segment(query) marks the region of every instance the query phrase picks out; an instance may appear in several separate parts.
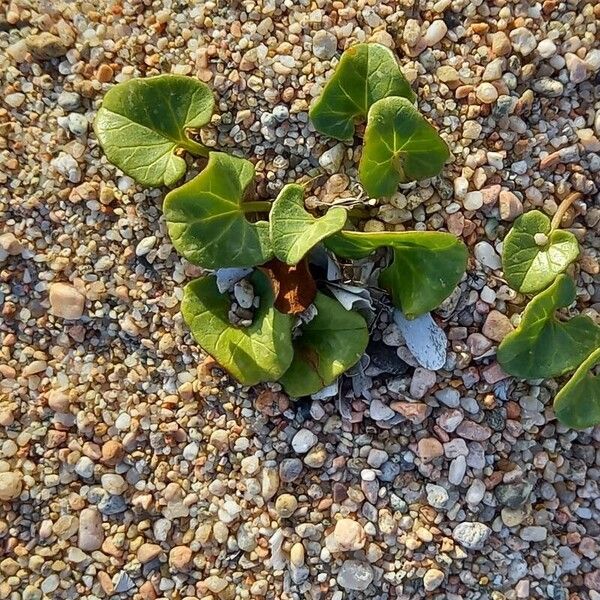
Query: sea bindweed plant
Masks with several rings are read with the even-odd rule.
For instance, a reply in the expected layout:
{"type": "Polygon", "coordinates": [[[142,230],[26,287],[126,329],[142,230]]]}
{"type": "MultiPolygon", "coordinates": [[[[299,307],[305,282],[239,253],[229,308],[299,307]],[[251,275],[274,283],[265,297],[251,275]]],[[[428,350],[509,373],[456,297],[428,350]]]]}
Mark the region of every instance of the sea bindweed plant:
{"type": "MultiPolygon", "coordinates": [[[[358,311],[345,308],[315,276],[312,255],[318,247],[346,259],[362,258],[386,247],[392,256],[378,283],[391,292],[392,302],[411,319],[433,309],[449,296],[466,271],[467,249],[454,235],[442,232],[396,232],[364,233],[357,230],[345,207],[333,207],[321,215],[312,214],[304,205],[305,185],[288,183],[272,202],[250,197],[256,170],[249,160],[209,149],[193,138],[199,129],[210,120],[214,102],[208,87],[187,77],[165,75],[119,84],[108,92],[95,120],[95,131],[108,159],[144,186],[173,185],[185,174],[184,152],[209,159],[204,169],[184,184],[168,192],[163,207],[169,234],[176,250],[190,262],[206,270],[206,274],[186,284],[180,312],[199,345],[244,386],[277,380],[292,397],[308,396],[329,385],[361,358],[369,341],[367,321],[358,311]],[[252,293],[242,301],[235,296],[235,286],[243,284],[252,293]],[[219,280],[224,271],[232,275],[226,284],[219,280]],[[240,320],[234,312],[235,306],[245,314],[240,320]]],[[[360,106],[351,102],[336,103],[331,92],[322,103],[324,114],[337,110],[342,116],[335,134],[352,137],[354,119],[366,116],[381,100],[408,103],[401,109],[411,114],[400,126],[388,114],[388,104],[382,104],[371,126],[378,129],[388,117],[390,127],[401,129],[408,142],[387,157],[396,174],[383,176],[390,180],[414,177],[419,168],[419,152],[411,148],[411,141],[432,134],[430,124],[413,126],[420,117],[412,106],[413,94],[389,51],[379,46],[359,45],[353,53],[345,54],[340,64],[340,93],[361,91],[360,106]],[[405,95],[388,97],[391,92],[405,95]]],[[[368,162],[361,166],[366,180],[371,172],[368,162]]]]}
{"type": "Polygon", "coordinates": [[[344,52],[333,76],[327,83],[322,93],[310,110],[310,117],[316,129],[321,133],[342,141],[352,141],[356,132],[356,124],[366,121],[359,172],[361,183],[370,196],[376,198],[393,195],[400,183],[428,178],[439,174],[450,153],[447,145],[434,128],[414,106],[416,97],[402,73],[395,57],[389,49],[379,44],[365,43],[351,47],[344,52]]]}
{"type": "Polygon", "coordinates": [[[592,373],[600,361],[600,327],[589,316],[577,315],[569,319],[561,318],[558,311],[572,305],[577,297],[574,280],[563,273],[579,254],[579,244],[572,233],[559,229],[566,208],[581,195],[573,194],[562,203],[552,221],[540,211],[531,211],[518,218],[504,242],[502,258],[506,279],[513,289],[526,294],[536,294],[525,308],[517,329],[505,337],[498,349],[497,356],[499,363],[507,373],[525,379],[540,379],[560,376],[575,371],[574,375],[555,397],[554,407],[557,418],[566,425],[578,429],[586,428],[600,423],[600,378],[592,373]]]}

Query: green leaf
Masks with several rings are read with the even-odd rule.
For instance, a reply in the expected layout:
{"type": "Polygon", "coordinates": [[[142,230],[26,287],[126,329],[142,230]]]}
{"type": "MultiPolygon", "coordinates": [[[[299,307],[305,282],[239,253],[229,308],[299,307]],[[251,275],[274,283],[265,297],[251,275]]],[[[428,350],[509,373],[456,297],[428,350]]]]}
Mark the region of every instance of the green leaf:
{"type": "Polygon", "coordinates": [[[208,276],[193,280],[185,287],[181,310],[184,318],[198,344],[217,361],[235,378],[244,385],[254,385],[260,382],[277,380],[288,368],[292,360],[293,353],[291,337],[293,317],[278,312],[274,307],[274,295],[269,281],[266,275],[259,271],[255,271],[250,278],[256,295],[260,296],[260,304],[256,311],[252,325],[246,328],[237,327],[230,323],[228,316],[230,305],[230,299],[218,291],[215,276],[208,276]]]}
{"type": "Polygon", "coordinates": [[[392,195],[397,189],[399,183],[428,178],[439,174],[450,155],[448,146],[435,129],[406,98],[390,97],[375,103],[370,109],[365,133],[363,150],[359,168],[360,179],[368,194],[375,198],[392,195]]]}
{"type": "Polygon", "coordinates": [[[185,160],[177,154],[185,149],[195,155],[207,156],[208,151],[203,145],[191,140],[186,132],[191,129],[197,129],[209,122],[214,109],[214,99],[211,91],[205,84],[189,77],[170,75],[162,75],[143,79],[134,79],[121,83],[110,89],[104,98],[94,122],[95,133],[109,161],[143,185],[148,186],[172,185],[184,175],[186,168],[185,160]]]}
{"type": "MultiPolygon", "coordinates": [[[[166,195],[163,208],[170,236],[177,251],[191,262],[206,268],[235,267],[247,267],[263,264],[272,257],[269,236],[269,224],[265,221],[250,223],[246,217],[247,212],[254,212],[260,203],[253,202],[243,203],[242,198],[245,190],[254,177],[254,167],[249,161],[222,153],[211,152],[207,167],[193,179],[166,195]]],[[[265,203],[268,211],[269,204],[265,203]]]]}
{"type": "Polygon", "coordinates": [[[273,204],[270,215],[270,229],[272,246],[275,257],[289,265],[295,265],[305,256],[307,252],[323,239],[341,230],[346,221],[346,210],[340,207],[331,208],[322,218],[314,218],[304,207],[304,187],[296,184],[291,184],[285,186],[273,204]]]}
{"type": "Polygon", "coordinates": [[[592,369],[600,363],[600,348],[598,348],[582,363],[565,386],[559,391],[554,401],[554,410],[558,419],[565,425],[574,429],[583,429],[600,424],[600,375],[594,375],[592,369]]]}
{"type": "Polygon", "coordinates": [[[387,47],[374,43],[362,43],[345,50],[334,74],[326,85],[321,95],[310,111],[310,117],[317,131],[342,141],[352,141],[356,122],[365,120],[371,106],[377,101],[389,96],[402,96],[414,103],[415,96],[399,67],[395,55],[387,47]]]}
{"type": "Polygon", "coordinates": [[[518,328],[506,336],[500,345],[497,354],[498,362],[507,373],[525,379],[538,379],[555,377],[576,369],[600,344],[600,328],[588,316],[578,315],[565,322],[557,321],[555,314],[556,309],[569,306],[576,299],[576,290],[573,281],[565,275],[559,275],[552,285],[532,299],[524,311],[518,328]]]}
{"type": "Polygon", "coordinates": [[[579,245],[577,239],[572,233],[560,230],[552,230],[551,221],[546,215],[539,211],[534,210],[524,214],[517,219],[504,241],[502,257],[504,274],[509,285],[514,289],[523,293],[535,293],[544,289],[550,285],[557,275],[564,272],[567,268],[579,256],[579,245]],[[541,244],[536,243],[536,237],[542,240],[541,244]]]}
{"type": "Polygon", "coordinates": [[[301,328],[301,335],[294,340],[294,357],[290,367],[280,379],[287,393],[294,398],[312,394],[329,385],[339,376],[355,364],[361,357],[368,343],[368,329],[365,320],[356,312],[347,310],[337,301],[321,293],[317,293],[314,304],[318,312],[314,318],[301,328]]]}
{"type": "Polygon", "coordinates": [[[468,253],[464,244],[452,234],[441,232],[365,232],[343,231],[326,240],[325,245],[337,255],[355,259],[365,257],[378,248],[385,246],[393,249],[393,262],[380,273],[379,282],[381,286],[391,292],[394,304],[409,318],[414,318],[439,306],[452,292],[462,277],[466,269],[468,253]]]}

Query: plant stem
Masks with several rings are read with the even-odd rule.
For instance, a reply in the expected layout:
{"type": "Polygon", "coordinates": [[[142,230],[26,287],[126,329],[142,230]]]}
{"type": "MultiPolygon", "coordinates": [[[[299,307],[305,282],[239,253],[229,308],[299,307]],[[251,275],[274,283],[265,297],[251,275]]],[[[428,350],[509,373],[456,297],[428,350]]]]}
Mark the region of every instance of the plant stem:
{"type": "Polygon", "coordinates": [[[241,208],[242,208],[244,212],[248,213],[249,212],[267,212],[271,210],[272,203],[268,201],[253,201],[249,202],[245,202],[241,204],[241,208]]]}
{"type": "Polygon", "coordinates": [[[195,156],[198,156],[208,158],[210,150],[206,146],[188,138],[186,138],[180,142],[180,146],[195,156]]]}
{"type": "Polygon", "coordinates": [[[584,196],[579,192],[575,192],[568,195],[560,204],[555,214],[552,219],[551,224],[551,230],[554,230],[560,228],[563,218],[570,206],[576,201],[582,198],[584,196]]]}

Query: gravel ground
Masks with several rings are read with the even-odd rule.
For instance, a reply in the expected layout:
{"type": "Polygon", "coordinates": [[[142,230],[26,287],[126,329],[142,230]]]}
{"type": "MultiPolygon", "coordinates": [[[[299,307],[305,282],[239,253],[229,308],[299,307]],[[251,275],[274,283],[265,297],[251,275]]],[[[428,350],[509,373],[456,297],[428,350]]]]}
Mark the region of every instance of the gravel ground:
{"type": "Polygon", "coordinates": [[[578,310],[599,318],[600,4],[593,1],[375,0],[114,1],[4,0],[0,9],[0,204],[2,225],[0,245],[0,598],[35,600],[43,598],[296,599],[391,598],[600,600],[600,428],[577,433],[559,426],[550,407],[558,381],[528,385],[506,377],[495,363],[495,346],[512,327],[526,300],[504,285],[498,255],[505,232],[518,213],[536,207],[552,215],[561,199],[576,190],[584,195],[567,213],[566,222],[585,248],[573,271],[578,283],[578,310]],[[341,404],[327,399],[291,403],[275,386],[246,391],[227,379],[193,342],[178,311],[183,285],[200,271],[173,252],[160,211],[163,190],[143,190],[106,162],[91,130],[93,116],[109,86],[132,77],[172,72],[196,76],[214,88],[219,110],[203,141],[256,161],[258,197],[272,198],[284,183],[325,169],[309,201],[313,206],[356,195],[357,144],[352,148],[314,134],[306,111],[347,45],[370,39],[394,48],[419,97],[421,110],[438,126],[454,154],[440,178],[409,187],[370,208],[364,229],[446,229],[462,237],[472,250],[469,271],[456,294],[434,315],[450,342],[445,364],[437,372],[417,367],[385,309],[374,331],[370,392],[341,404]]]}

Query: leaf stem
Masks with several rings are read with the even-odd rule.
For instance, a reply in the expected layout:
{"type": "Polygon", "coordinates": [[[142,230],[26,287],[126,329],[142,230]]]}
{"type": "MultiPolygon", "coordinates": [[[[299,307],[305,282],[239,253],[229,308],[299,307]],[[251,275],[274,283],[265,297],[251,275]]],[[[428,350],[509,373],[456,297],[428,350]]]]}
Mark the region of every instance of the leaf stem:
{"type": "Polygon", "coordinates": [[[210,149],[205,146],[204,145],[186,137],[186,138],[180,141],[180,146],[195,156],[198,156],[207,158],[209,155],[210,149]]]}
{"type": "Polygon", "coordinates": [[[560,204],[555,214],[552,219],[551,224],[551,230],[555,230],[560,228],[563,218],[569,208],[575,201],[579,200],[584,196],[579,192],[573,192],[566,197],[560,204]]]}
{"type": "Polygon", "coordinates": [[[267,212],[271,210],[272,203],[268,201],[253,201],[249,202],[245,202],[241,204],[241,208],[242,208],[244,212],[248,213],[249,212],[267,212]]]}

